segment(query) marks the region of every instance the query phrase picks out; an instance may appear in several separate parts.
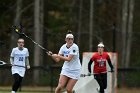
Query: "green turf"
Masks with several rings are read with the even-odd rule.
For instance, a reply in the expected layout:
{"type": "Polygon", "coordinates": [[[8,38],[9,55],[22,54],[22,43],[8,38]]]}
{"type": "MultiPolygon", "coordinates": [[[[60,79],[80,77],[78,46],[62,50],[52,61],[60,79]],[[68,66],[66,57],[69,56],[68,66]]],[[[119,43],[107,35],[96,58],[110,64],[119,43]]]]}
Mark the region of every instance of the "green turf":
{"type": "MultiPolygon", "coordinates": [[[[16,92],[19,93],[52,93],[50,92],[16,92]]],[[[8,91],[0,91],[0,93],[12,93],[10,91],[6,92],[8,91]]]]}

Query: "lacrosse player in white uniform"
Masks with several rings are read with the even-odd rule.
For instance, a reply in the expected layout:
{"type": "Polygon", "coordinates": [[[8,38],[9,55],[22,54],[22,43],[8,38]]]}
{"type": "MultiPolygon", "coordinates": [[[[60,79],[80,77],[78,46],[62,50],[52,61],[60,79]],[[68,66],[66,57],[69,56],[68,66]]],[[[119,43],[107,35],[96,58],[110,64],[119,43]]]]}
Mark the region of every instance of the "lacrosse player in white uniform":
{"type": "MultiPolygon", "coordinates": [[[[63,45],[60,49],[58,54],[54,54],[50,55],[56,62],[60,62],[58,61],[63,60],[64,62],[61,72],[58,85],[56,89],[55,88],[55,93],[61,93],[61,91],[64,87],[66,84],[66,89],[67,93],[72,93],[73,89],[72,91],[73,88],[80,76],[81,68],[81,64],[79,58],[79,48],[74,42],[73,44],[74,38],[73,34],[69,33],[70,34],[67,34],[65,39],[66,43],[66,44],[63,45]]],[[[50,52],[49,52],[50,54],[52,53],[50,52]]]]}
{"type": "Polygon", "coordinates": [[[30,69],[29,60],[28,61],[29,54],[28,49],[24,47],[24,40],[23,38],[19,38],[17,42],[18,47],[12,49],[12,51],[10,57],[10,61],[12,65],[12,68],[11,69],[14,80],[14,83],[13,84],[11,93],[16,93],[16,92],[20,86],[23,78],[25,74],[26,68],[29,69],[30,69]]]}

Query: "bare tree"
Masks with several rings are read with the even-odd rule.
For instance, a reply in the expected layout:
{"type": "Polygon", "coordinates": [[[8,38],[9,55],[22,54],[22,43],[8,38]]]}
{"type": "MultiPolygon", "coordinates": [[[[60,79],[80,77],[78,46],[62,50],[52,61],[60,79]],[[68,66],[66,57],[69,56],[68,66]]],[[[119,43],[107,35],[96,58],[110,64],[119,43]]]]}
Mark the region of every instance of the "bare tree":
{"type": "Polygon", "coordinates": [[[128,24],[128,28],[127,32],[128,30],[127,36],[128,34],[127,38],[127,42],[126,53],[126,62],[125,67],[129,67],[130,59],[131,46],[132,38],[132,32],[133,28],[132,30],[133,24],[133,16],[134,4],[134,0],[129,0],[129,11],[128,24]]]}
{"type": "Polygon", "coordinates": [[[79,9],[79,15],[78,28],[78,36],[77,43],[80,47],[80,43],[81,31],[82,25],[81,27],[82,21],[82,14],[83,4],[83,0],[78,1],[80,2],[79,9]]]}
{"type": "MultiPolygon", "coordinates": [[[[16,6],[17,5],[16,11],[15,15],[16,13],[14,21],[14,25],[19,26],[20,24],[21,14],[20,10],[21,11],[22,4],[22,0],[17,0],[16,4],[17,2],[16,6]]],[[[15,46],[17,39],[17,34],[14,33],[14,31],[12,31],[11,40],[11,49],[15,46]]]]}
{"type": "Polygon", "coordinates": [[[92,51],[93,47],[93,19],[94,5],[94,0],[90,0],[90,16],[89,23],[90,21],[89,26],[89,51],[92,51]]]}
{"type": "Polygon", "coordinates": [[[126,51],[126,35],[127,25],[128,11],[128,0],[123,0],[122,9],[123,9],[122,12],[122,26],[121,24],[122,30],[122,66],[124,66],[126,59],[125,61],[126,51]]]}
{"type": "MultiPolygon", "coordinates": [[[[34,11],[34,32],[35,30],[34,35],[35,41],[41,44],[42,44],[43,33],[42,29],[43,30],[41,27],[43,26],[40,24],[44,24],[42,23],[43,21],[42,19],[43,15],[43,9],[42,11],[40,10],[44,8],[40,8],[43,6],[40,4],[44,4],[40,2],[43,2],[43,0],[35,0],[34,11]]],[[[43,57],[42,59],[42,56],[40,56],[41,50],[39,47],[35,46],[34,49],[34,66],[39,66],[41,61],[42,61],[43,57]]],[[[34,83],[37,84],[39,83],[39,70],[35,70],[34,73],[34,77],[33,75],[34,79],[34,83]]]]}
{"type": "Polygon", "coordinates": [[[122,15],[123,13],[122,18],[122,38],[123,42],[121,43],[123,43],[122,52],[122,66],[125,67],[129,67],[130,59],[131,46],[132,36],[132,32],[133,20],[133,16],[134,4],[134,0],[123,0],[123,11],[122,15]]]}

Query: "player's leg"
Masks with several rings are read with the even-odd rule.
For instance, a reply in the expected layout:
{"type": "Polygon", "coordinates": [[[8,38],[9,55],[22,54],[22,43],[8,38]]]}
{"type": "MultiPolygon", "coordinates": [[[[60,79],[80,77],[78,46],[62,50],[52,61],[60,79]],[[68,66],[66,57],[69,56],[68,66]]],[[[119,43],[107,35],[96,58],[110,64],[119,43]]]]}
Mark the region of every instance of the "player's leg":
{"type": "Polygon", "coordinates": [[[12,88],[12,93],[16,92],[20,86],[20,85],[22,81],[23,76],[22,78],[19,74],[15,73],[14,75],[13,73],[14,81],[12,88]]]}
{"type": "Polygon", "coordinates": [[[69,79],[67,83],[66,89],[67,93],[73,93],[73,88],[77,81],[77,79],[69,79]]]}
{"type": "Polygon", "coordinates": [[[17,86],[18,74],[16,72],[14,75],[13,73],[14,84],[13,82],[12,89],[12,93],[15,93],[17,90],[17,86]]]}
{"type": "Polygon", "coordinates": [[[95,74],[94,77],[95,79],[98,83],[100,87],[100,88],[99,92],[102,93],[104,93],[104,87],[102,79],[100,74],[95,74]]]}
{"type": "Polygon", "coordinates": [[[107,73],[101,73],[100,75],[101,77],[101,81],[103,82],[101,82],[103,86],[102,85],[103,90],[102,88],[101,93],[104,93],[104,89],[108,88],[107,87],[107,73]]]}
{"type": "Polygon", "coordinates": [[[107,73],[103,73],[102,75],[102,79],[104,87],[105,90],[107,87],[107,73]]]}
{"type": "Polygon", "coordinates": [[[61,93],[62,88],[63,89],[69,78],[64,75],[60,75],[59,81],[58,85],[55,90],[55,93],[61,93]]]}

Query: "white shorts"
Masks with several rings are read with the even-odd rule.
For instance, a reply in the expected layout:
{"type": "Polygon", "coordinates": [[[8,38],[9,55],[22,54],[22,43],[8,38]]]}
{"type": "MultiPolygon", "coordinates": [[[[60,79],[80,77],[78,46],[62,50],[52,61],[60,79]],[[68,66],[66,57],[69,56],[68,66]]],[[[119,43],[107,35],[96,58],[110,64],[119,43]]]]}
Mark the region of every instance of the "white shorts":
{"type": "Polygon", "coordinates": [[[80,77],[81,69],[73,70],[62,69],[61,74],[62,75],[64,75],[73,79],[79,79],[80,77]]]}
{"type": "Polygon", "coordinates": [[[25,70],[24,69],[20,70],[21,69],[12,68],[11,71],[12,71],[12,75],[16,73],[20,75],[22,77],[24,77],[25,73],[25,70]]]}

